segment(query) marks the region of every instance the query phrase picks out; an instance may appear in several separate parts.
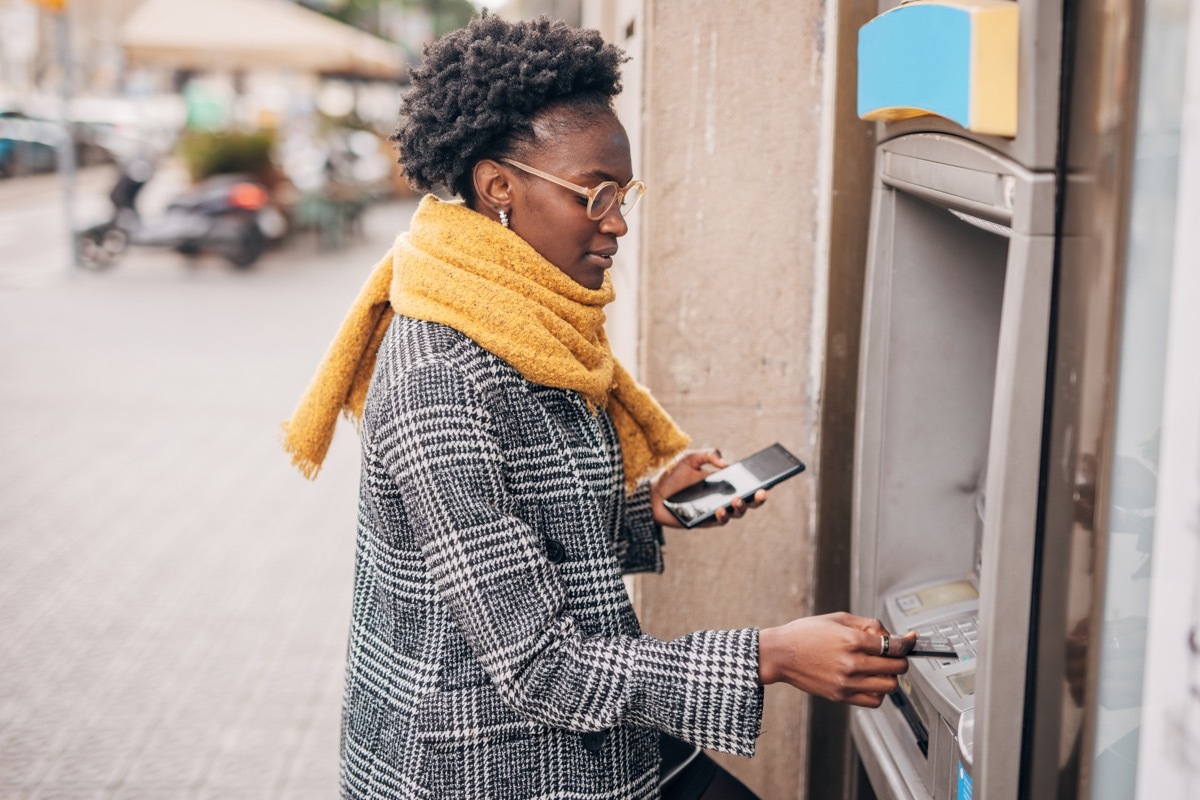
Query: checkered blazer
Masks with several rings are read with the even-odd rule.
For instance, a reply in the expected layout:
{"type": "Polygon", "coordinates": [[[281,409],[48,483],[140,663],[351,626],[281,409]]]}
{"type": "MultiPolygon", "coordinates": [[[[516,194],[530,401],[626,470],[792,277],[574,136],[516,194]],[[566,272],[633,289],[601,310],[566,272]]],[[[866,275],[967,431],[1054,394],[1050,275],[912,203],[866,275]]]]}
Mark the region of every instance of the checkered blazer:
{"type": "Polygon", "coordinates": [[[503,361],[449,327],[396,316],[380,349],[362,423],[363,456],[353,608],[343,716],[341,778],[344,798],[641,798],[658,796],[658,730],[708,748],[750,756],[760,727],[762,694],[757,678],[757,630],[704,631],[667,642],[642,634],[621,578],[622,571],[661,571],[661,532],[652,520],[647,483],[625,495],[618,439],[607,413],[592,414],[576,392],[533,385],[503,361]]]}

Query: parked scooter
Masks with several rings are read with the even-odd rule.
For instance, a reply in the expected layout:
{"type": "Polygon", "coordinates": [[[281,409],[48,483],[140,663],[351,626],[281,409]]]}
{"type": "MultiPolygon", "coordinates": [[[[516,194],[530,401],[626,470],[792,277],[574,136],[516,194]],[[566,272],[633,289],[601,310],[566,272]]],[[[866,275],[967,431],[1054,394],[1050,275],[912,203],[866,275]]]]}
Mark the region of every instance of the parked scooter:
{"type": "Polygon", "coordinates": [[[112,219],[77,233],[80,265],[90,269],[102,269],[112,266],[130,245],[171,249],[191,258],[207,252],[218,253],[240,269],[250,267],[259,259],[270,241],[281,239],[288,225],[281,212],[269,203],[269,193],[262,184],[245,175],[215,175],[190,188],[170,203],[161,218],[148,220],[142,218],[136,208],[137,197],[154,173],[153,164],[139,157],[123,165],[119,178],[110,195],[115,210],[112,219]]]}

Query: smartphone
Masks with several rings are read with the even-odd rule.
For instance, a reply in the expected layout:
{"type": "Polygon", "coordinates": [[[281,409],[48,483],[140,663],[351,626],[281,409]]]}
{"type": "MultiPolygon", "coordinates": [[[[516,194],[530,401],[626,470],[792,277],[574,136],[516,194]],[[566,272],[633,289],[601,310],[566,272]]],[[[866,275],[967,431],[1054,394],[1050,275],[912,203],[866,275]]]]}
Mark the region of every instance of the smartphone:
{"type": "Polygon", "coordinates": [[[931,658],[957,661],[960,657],[950,640],[942,637],[918,637],[913,647],[904,657],[916,657],[931,658]]]}
{"type": "Polygon", "coordinates": [[[692,528],[713,518],[720,508],[730,508],[734,498],[751,499],[758,490],[769,488],[805,470],[805,465],[781,445],[776,443],[742,460],[709,475],[701,481],[678,492],[665,500],[664,504],[685,528],[692,528]]]}

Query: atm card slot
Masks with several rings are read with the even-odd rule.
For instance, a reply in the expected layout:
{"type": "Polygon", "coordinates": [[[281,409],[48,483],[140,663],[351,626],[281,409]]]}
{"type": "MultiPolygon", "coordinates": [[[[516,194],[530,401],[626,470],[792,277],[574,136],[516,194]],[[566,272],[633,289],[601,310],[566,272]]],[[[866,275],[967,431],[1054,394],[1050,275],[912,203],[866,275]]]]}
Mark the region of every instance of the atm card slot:
{"type": "Polygon", "coordinates": [[[924,757],[928,758],[929,739],[927,730],[911,702],[904,695],[903,691],[894,691],[889,696],[893,703],[900,711],[915,737],[917,746],[924,757]]]}

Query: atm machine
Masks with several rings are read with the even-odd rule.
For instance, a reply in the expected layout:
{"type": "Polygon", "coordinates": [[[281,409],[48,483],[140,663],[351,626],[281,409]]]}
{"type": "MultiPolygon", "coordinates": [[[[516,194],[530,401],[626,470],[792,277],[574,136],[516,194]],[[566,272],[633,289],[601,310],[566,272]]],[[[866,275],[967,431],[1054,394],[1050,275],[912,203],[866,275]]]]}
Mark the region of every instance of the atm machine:
{"type": "Polygon", "coordinates": [[[850,719],[855,751],[877,797],[889,800],[1016,800],[1029,693],[1027,684],[1051,304],[1056,238],[1056,205],[1062,0],[886,0],[859,35],[859,115],[879,124],[863,314],[853,501],[851,602],[854,613],[880,618],[893,632],[912,630],[952,640],[958,657],[945,660],[912,659],[898,691],[878,710],[854,709],[850,719]]]}

